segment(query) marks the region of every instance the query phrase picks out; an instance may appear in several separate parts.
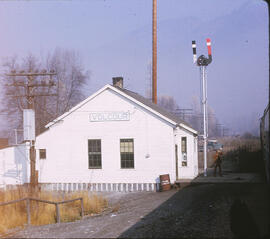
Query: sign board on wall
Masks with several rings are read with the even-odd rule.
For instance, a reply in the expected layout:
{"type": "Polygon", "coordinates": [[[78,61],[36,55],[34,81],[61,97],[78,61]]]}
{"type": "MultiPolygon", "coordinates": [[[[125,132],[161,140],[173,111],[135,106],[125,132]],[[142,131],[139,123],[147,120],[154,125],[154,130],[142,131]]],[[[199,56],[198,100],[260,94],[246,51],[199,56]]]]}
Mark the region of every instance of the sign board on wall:
{"type": "Polygon", "coordinates": [[[130,112],[128,111],[124,112],[126,111],[110,111],[105,112],[91,112],[90,115],[90,122],[95,122],[112,121],[129,121],[130,119],[130,112]]]}

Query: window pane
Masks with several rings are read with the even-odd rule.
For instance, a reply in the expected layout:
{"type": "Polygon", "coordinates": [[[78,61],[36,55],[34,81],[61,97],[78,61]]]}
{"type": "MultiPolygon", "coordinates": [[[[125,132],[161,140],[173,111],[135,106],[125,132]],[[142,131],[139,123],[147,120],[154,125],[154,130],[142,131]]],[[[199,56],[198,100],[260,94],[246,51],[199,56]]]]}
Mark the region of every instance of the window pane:
{"type": "Polygon", "coordinates": [[[88,140],[88,152],[89,164],[89,168],[101,168],[101,140],[99,139],[95,140],[88,140]]]}
{"type": "Polygon", "coordinates": [[[181,140],[181,149],[182,153],[186,153],[187,151],[187,138],[186,137],[182,137],[181,140]]]}
{"type": "Polygon", "coordinates": [[[39,152],[39,158],[42,159],[46,159],[46,149],[40,149],[39,152]]]}
{"type": "Polygon", "coordinates": [[[120,139],[120,145],[121,163],[121,168],[134,168],[134,148],[133,139],[120,139]]]}

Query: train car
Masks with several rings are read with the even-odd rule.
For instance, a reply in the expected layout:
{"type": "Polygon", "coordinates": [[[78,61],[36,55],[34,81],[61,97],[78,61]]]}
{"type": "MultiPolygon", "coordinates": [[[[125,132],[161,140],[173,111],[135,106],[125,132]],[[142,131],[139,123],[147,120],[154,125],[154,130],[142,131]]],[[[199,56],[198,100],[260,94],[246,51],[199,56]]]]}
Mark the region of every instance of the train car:
{"type": "Polygon", "coordinates": [[[262,117],[261,116],[260,127],[260,134],[261,144],[263,153],[264,163],[265,163],[266,177],[267,181],[270,185],[270,171],[269,152],[269,103],[268,105],[264,111],[264,113],[262,117]]]}

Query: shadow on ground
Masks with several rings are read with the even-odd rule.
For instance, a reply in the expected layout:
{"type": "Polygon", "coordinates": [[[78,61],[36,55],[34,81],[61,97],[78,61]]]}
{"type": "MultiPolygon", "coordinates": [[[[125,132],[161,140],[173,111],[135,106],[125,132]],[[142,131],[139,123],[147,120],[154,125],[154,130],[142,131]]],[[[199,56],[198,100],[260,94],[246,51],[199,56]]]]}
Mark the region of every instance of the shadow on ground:
{"type": "MultiPolygon", "coordinates": [[[[190,184],[177,192],[169,199],[119,236],[121,238],[141,238],[145,237],[166,238],[270,238],[269,228],[270,222],[270,205],[269,186],[265,183],[248,183],[226,183],[190,184]]],[[[263,168],[261,165],[261,158],[258,153],[248,154],[247,149],[240,149],[225,155],[224,156],[228,169],[233,168],[240,172],[246,172],[251,171],[263,175],[263,168]],[[251,164],[258,163],[259,160],[259,167],[258,165],[251,170],[251,164]]],[[[213,161],[210,162],[213,166],[213,161]]]]}
{"type": "Polygon", "coordinates": [[[268,186],[264,184],[253,184],[247,183],[238,184],[210,184],[190,185],[180,190],[164,203],[146,216],[119,236],[121,238],[143,238],[147,237],[164,238],[258,238],[268,238],[269,228],[269,197],[268,186]]]}

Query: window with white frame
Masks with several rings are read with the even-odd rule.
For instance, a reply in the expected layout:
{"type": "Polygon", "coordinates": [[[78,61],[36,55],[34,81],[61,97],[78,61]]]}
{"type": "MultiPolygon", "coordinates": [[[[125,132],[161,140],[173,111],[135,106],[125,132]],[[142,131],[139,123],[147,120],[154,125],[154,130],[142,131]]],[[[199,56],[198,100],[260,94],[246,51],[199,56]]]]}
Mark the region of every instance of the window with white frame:
{"type": "Polygon", "coordinates": [[[120,139],[120,149],[121,163],[121,167],[122,169],[129,168],[134,168],[134,140],[132,139],[120,139]]]}
{"type": "Polygon", "coordinates": [[[89,139],[88,142],[88,168],[91,169],[100,169],[102,168],[102,164],[101,159],[102,159],[101,150],[101,140],[99,139],[89,139]]]}

